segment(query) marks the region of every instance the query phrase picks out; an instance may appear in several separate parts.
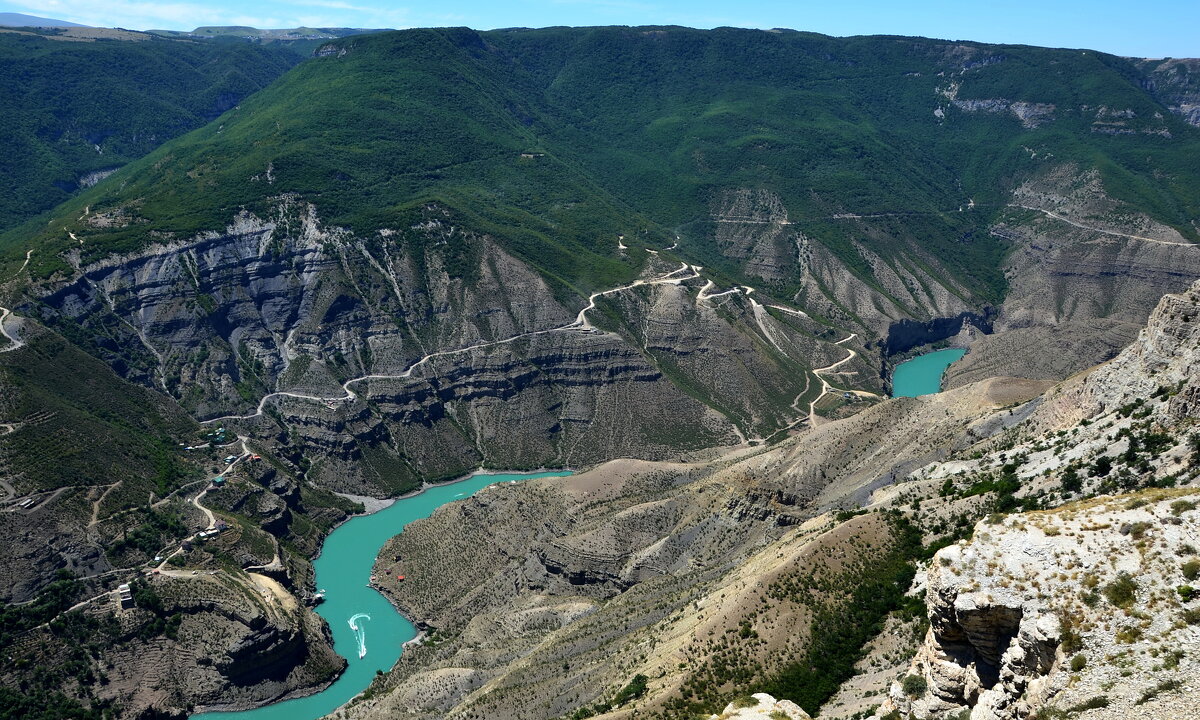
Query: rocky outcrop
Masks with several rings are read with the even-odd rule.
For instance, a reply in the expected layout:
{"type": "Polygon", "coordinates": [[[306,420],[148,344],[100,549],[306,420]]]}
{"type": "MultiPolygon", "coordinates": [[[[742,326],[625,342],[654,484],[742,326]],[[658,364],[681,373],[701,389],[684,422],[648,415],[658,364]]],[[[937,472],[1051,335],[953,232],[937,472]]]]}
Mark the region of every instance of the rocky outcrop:
{"type": "Polygon", "coordinates": [[[778,195],[766,190],[739,188],[724,191],[713,204],[712,216],[715,227],[716,248],[726,257],[739,262],[747,275],[759,278],[771,283],[778,283],[790,280],[797,270],[796,245],[799,233],[790,227],[787,211],[778,195]]]}
{"type": "Polygon", "coordinates": [[[1198,701],[1197,690],[1178,681],[1196,671],[1192,656],[1200,642],[1187,627],[1197,598],[1176,588],[1187,583],[1180,569],[1196,552],[1189,542],[1199,526],[1200,514],[1194,510],[1195,491],[1157,491],[1065,506],[1052,512],[1011,516],[997,524],[979,524],[973,541],[942,549],[930,564],[926,599],[931,627],[907,674],[924,682],[896,682],[876,717],[896,711],[904,718],[935,719],[963,717],[966,710],[972,720],[1017,720],[1041,711],[1105,709],[1083,717],[1122,717],[1121,713],[1145,712],[1147,717],[1174,717],[1155,713],[1153,705],[1179,706],[1198,701]],[[1169,639],[1164,650],[1173,661],[1121,663],[1120,657],[1136,657],[1169,639]]]}
{"type": "Polygon", "coordinates": [[[1145,59],[1137,61],[1137,65],[1147,76],[1142,85],[1172,111],[1180,116],[1191,125],[1200,126],[1200,60],[1193,59],[1167,58],[1165,59],[1145,59]]]}
{"type": "MultiPolygon", "coordinates": [[[[884,337],[894,323],[904,320],[925,321],[940,317],[949,317],[980,310],[962,298],[971,298],[971,293],[956,283],[936,258],[913,245],[906,248],[906,261],[896,262],[885,258],[871,248],[872,243],[855,243],[854,251],[871,271],[871,283],[853,274],[842,260],[823,244],[802,236],[796,242],[800,271],[799,289],[793,299],[797,304],[825,317],[834,318],[848,326],[861,325],[878,337],[884,337]]],[[[848,215],[839,219],[868,238],[892,245],[905,240],[889,237],[888,232],[874,226],[871,218],[848,215]]]]}
{"type": "Polygon", "coordinates": [[[963,99],[953,98],[950,103],[956,108],[965,112],[1006,113],[1010,114],[1020,121],[1025,128],[1037,128],[1053,119],[1056,107],[1052,104],[1016,101],[1000,98],[976,99],[963,99]]]}
{"type": "Polygon", "coordinates": [[[919,322],[976,309],[962,299],[972,294],[954,281],[950,272],[940,272],[940,261],[905,239],[890,236],[890,230],[875,224],[872,217],[843,213],[835,214],[832,219],[864,237],[864,241],[855,241],[853,251],[861,262],[857,275],[844,260],[823,244],[806,236],[789,220],[788,211],[778,194],[762,189],[737,188],[723,191],[711,205],[715,247],[723,256],[736,262],[745,275],[776,285],[799,285],[792,300],[808,311],[836,320],[844,327],[862,327],[877,335],[886,335],[890,323],[914,318],[919,322]],[[885,257],[875,250],[876,245],[904,246],[903,261],[885,257]],[[868,268],[869,277],[861,277],[863,264],[868,268]]]}
{"type": "Polygon", "coordinates": [[[993,312],[989,311],[983,314],[966,312],[953,317],[933,319],[925,322],[903,319],[889,326],[883,349],[885,354],[891,355],[905,352],[913,348],[951,338],[960,333],[964,327],[973,327],[986,334],[991,332],[993,312]]]}
{"type": "MultiPolygon", "coordinates": [[[[330,683],[345,666],[345,661],[334,652],[324,624],[311,610],[299,609],[263,595],[243,574],[180,575],[147,580],[149,591],[160,599],[146,607],[118,604],[115,592],[85,609],[91,629],[89,654],[95,664],[86,671],[103,673],[103,681],[87,689],[88,696],[119,703],[124,717],[184,717],[198,706],[216,709],[241,709],[279,698],[311,693],[330,683]],[[162,634],[164,620],[175,629],[162,634]]],[[[20,677],[19,668],[28,663],[57,663],[72,657],[71,638],[42,626],[25,634],[21,641],[5,646],[11,662],[0,674],[2,682],[15,684],[20,677]]]]}
{"type": "Polygon", "coordinates": [[[1118,355],[1086,376],[1058,388],[1047,396],[1046,403],[1035,418],[1044,428],[1054,428],[1113,411],[1126,404],[1145,401],[1153,395],[1170,393],[1165,421],[1177,422],[1196,416],[1198,408],[1194,401],[1199,383],[1195,369],[1200,358],[1200,281],[1185,292],[1164,296],[1133,343],[1118,355]]]}
{"type": "Polygon", "coordinates": [[[963,707],[975,708],[972,718],[1025,718],[1036,706],[1045,677],[1055,661],[1061,633],[1057,618],[1049,611],[1026,603],[1018,592],[997,596],[991,589],[971,591],[973,583],[961,580],[964,558],[974,560],[975,552],[956,547],[941,551],[931,566],[926,601],[929,608],[930,632],[909,673],[922,679],[929,690],[916,694],[899,683],[893,686],[889,701],[906,716],[916,718],[955,717],[963,707]]]}
{"type": "Polygon", "coordinates": [[[810,720],[810,716],[802,709],[793,702],[786,700],[779,700],[766,693],[756,693],[743,700],[730,703],[721,713],[710,716],[709,720],[810,720]]]}

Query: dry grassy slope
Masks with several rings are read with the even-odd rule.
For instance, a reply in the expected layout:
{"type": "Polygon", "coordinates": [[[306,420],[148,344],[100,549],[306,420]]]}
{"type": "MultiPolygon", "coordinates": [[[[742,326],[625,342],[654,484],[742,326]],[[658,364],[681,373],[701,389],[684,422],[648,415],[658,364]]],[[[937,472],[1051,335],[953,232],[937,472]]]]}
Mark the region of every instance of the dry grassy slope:
{"type": "Polygon", "coordinates": [[[816,427],[772,452],[744,461],[737,466],[757,479],[748,492],[751,503],[768,498],[779,506],[794,506],[801,515],[815,508],[826,509],[866,502],[873,490],[894,483],[914,470],[1015,424],[1034,408],[1031,403],[1011,413],[996,413],[1003,408],[1013,408],[1037,397],[1050,383],[1010,378],[995,378],[938,395],[897,399],[872,407],[848,419],[816,427]]]}
{"type": "MultiPolygon", "coordinates": [[[[1191,481],[1185,444],[1198,412],[1197,354],[1200,349],[1200,288],[1163,298],[1137,342],[1113,360],[1040,395],[1048,383],[998,378],[918,400],[891,401],[798,435],[779,446],[707,463],[671,465],[610,464],[573,478],[497,488],[478,499],[444,509],[394,542],[402,566],[420,575],[452,578],[454,585],[422,590],[408,584],[389,591],[402,607],[416,608],[447,631],[406,658],[370,701],[351,709],[350,716],[547,718],[611,697],[636,672],[652,678],[641,709],[660,707],[717,649],[705,643],[750,619],[761,640],[740,644],[749,665],[781,661],[804,646],[806,610],[763,605],[762,590],[782,572],[837,557],[861,561],[863,548],[848,538],[879,518],[873,515],[833,529],[815,516],[820,510],[869,496],[878,506],[909,507],[919,497],[919,518],[932,526],[961,513],[986,514],[990,497],[955,494],[1014,459],[1022,495],[1040,493],[1052,505],[1065,493],[1057,486],[1067,465],[1122,454],[1126,444],[1117,434],[1127,429],[1145,442],[1156,432],[1170,435],[1170,445],[1147,456],[1150,465],[1122,482],[1191,481]],[[452,553],[428,559],[422,550],[444,535],[458,537],[452,553]],[[390,689],[402,687],[437,688],[437,703],[428,704],[423,693],[390,689]],[[519,527],[537,518],[538,533],[515,533],[506,523],[519,527]],[[473,538],[465,527],[497,529],[473,538]],[[949,478],[951,495],[937,492],[949,478]],[[899,484],[879,488],[881,477],[899,484]],[[1138,414],[1127,408],[1140,397],[1138,414]]],[[[962,671],[947,669],[983,718],[1014,718],[1040,705],[1044,683],[1057,635],[1045,622],[1011,625],[1012,610],[990,609],[988,598],[971,596],[983,619],[1000,630],[976,632],[965,610],[942,625],[945,642],[959,642],[966,631],[978,657],[1013,670],[1002,682],[962,680],[962,671]]],[[[1157,578],[1156,603],[1177,606],[1169,597],[1171,554],[1195,552],[1180,542],[1169,500],[1153,497],[1150,511],[1129,504],[1108,510],[1137,514],[1071,530],[1130,544],[1089,550],[1115,571],[1128,550],[1157,578]],[[1161,526],[1160,541],[1142,540],[1161,526]]],[[[1043,554],[1032,603],[1057,598],[1080,582],[1061,551],[1083,552],[1077,538],[1059,530],[1061,549],[1043,554]],[[1060,583],[1062,591],[1046,592],[1047,582],[1060,583]]],[[[874,676],[847,683],[861,696],[897,676],[897,649],[878,658],[874,676]]],[[[976,541],[1008,552],[1026,541],[983,525],[976,541]]],[[[1105,651],[1101,683],[1110,682],[1126,656],[1105,651]]],[[[1019,532],[1042,522],[1017,515],[997,530],[1019,532]]],[[[1145,647],[1148,658],[1168,652],[1150,613],[1155,645],[1145,647]]],[[[1084,477],[1082,493],[1104,492],[1103,478],[1084,477]]],[[[827,714],[841,717],[850,711],[844,691],[827,714]]],[[[1147,688],[1128,686],[1120,701],[1126,706],[1147,688]]],[[[1001,588],[1017,584],[1003,573],[988,581],[1001,588]]],[[[945,586],[934,571],[935,594],[945,586]]],[[[943,657],[935,648],[920,657],[943,657]]]]}
{"type": "Polygon", "coordinates": [[[415,617],[437,628],[435,640],[407,654],[369,701],[353,707],[350,716],[552,718],[610,696],[638,672],[653,678],[643,708],[659,706],[717,650],[706,642],[739,627],[749,611],[760,611],[753,623],[763,642],[747,645],[746,663],[774,669],[803,650],[809,616],[803,607],[763,601],[764,590],[777,575],[807,567],[831,575],[879,545],[883,522],[874,514],[835,528],[821,511],[867,495],[875,479],[939,457],[973,441],[966,428],[986,435],[1013,421],[1003,408],[1034,396],[1043,386],[1025,381],[995,380],[934,397],[880,404],[851,418],[806,431],[774,448],[746,451],[716,461],[672,464],[616,460],[574,477],[496,486],[410,526],[381,552],[376,577],[408,576],[406,582],[381,581],[383,591],[415,617]],[[921,444],[911,440],[928,426],[933,428],[921,444]]]}

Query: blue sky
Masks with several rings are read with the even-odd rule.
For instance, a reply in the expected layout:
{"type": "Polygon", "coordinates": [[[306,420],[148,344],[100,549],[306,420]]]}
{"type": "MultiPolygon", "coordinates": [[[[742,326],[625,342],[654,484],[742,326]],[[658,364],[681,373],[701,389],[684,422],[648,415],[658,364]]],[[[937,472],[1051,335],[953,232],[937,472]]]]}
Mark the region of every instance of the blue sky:
{"type": "Polygon", "coordinates": [[[256,27],[333,26],[405,28],[423,26],[464,25],[479,29],[514,26],[675,24],[706,28],[726,25],[761,28],[784,27],[836,35],[894,34],[1065,47],[1086,47],[1119,54],[1146,57],[1200,57],[1200,0],[1007,0],[1003,3],[935,0],[720,0],[527,0],[513,3],[500,0],[444,0],[422,3],[383,0],[0,0],[0,11],[22,12],[94,25],[187,30],[199,25],[251,25],[256,27]]]}

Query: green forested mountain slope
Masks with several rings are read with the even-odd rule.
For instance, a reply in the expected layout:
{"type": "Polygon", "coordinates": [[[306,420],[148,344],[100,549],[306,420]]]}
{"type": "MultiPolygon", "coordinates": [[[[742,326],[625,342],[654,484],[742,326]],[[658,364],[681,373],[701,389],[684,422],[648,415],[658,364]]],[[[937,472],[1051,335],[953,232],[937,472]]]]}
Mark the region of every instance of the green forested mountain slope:
{"type": "Polygon", "coordinates": [[[0,143],[5,149],[0,161],[0,228],[7,229],[67,199],[81,187],[96,182],[93,173],[111,171],[168,140],[209,121],[250,94],[269,84],[299,59],[283,46],[258,46],[240,42],[202,43],[164,40],[75,42],[28,34],[0,33],[0,143]]]}
{"type": "MultiPolygon", "coordinates": [[[[1036,169],[1030,153],[1100,171],[1108,193],[1193,238],[1199,207],[1198,133],[1142,89],[1142,71],[1124,59],[1091,52],[883,37],[838,39],[806,33],[668,28],[592,28],[475,32],[463,29],[417,30],[341,39],[217,122],[168,145],[72,203],[32,241],[60,248],[71,244],[67,231],[86,236],[85,257],[138,247],[159,232],[176,236],[223,227],[235,210],[289,192],[314,201],[323,220],[361,232],[402,225],[416,205],[435,199],[463,214],[464,221],[496,234],[552,274],[597,285],[597,276],[617,276],[614,235],[648,231],[651,248],[676,234],[698,258],[722,264],[710,241],[715,206],[728,188],[764,189],[780,199],[798,230],[823,242],[866,281],[872,275],[841,218],[847,214],[884,215],[871,249],[887,258],[914,242],[937,255],[977,299],[998,299],[1005,283],[998,270],[1004,244],[983,232],[1014,187],[1036,169]],[[101,229],[77,219],[86,205],[95,213],[119,209],[131,222],[101,229]],[[973,199],[977,213],[958,212],[973,199]]],[[[31,242],[28,229],[5,238],[9,257],[19,259],[31,242]]],[[[66,268],[41,252],[31,267],[42,274],[66,268]]]]}

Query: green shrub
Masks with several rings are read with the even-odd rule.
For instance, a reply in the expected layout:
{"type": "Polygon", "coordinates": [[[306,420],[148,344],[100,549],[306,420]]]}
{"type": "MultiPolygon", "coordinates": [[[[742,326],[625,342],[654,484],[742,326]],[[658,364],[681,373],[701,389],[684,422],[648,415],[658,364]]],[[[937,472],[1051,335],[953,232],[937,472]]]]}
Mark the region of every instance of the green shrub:
{"type": "Polygon", "coordinates": [[[904,693],[910,697],[919,697],[924,695],[928,688],[927,682],[924,677],[916,675],[907,675],[901,682],[901,687],[904,693]]]}
{"type": "Polygon", "coordinates": [[[1082,637],[1077,627],[1074,616],[1065,612],[1060,612],[1059,616],[1060,626],[1060,646],[1064,653],[1074,653],[1082,649],[1083,646],[1082,637]]]}
{"type": "Polygon", "coordinates": [[[1184,577],[1188,580],[1196,580],[1200,575],[1200,559],[1193,558],[1184,562],[1181,566],[1181,571],[1184,577]]]}
{"type": "Polygon", "coordinates": [[[1080,653],[1073,656],[1070,661],[1070,668],[1072,672],[1080,672],[1087,664],[1086,656],[1080,653]]]}
{"type": "Polygon", "coordinates": [[[647,689],[648,677],[642,674],[636,674],[627,685],[618,692],[613,700],[613,705],[622,705],[628,702],[639,698],[643,696],[647,689]]]}
{"type": "Polygon", "coordinates": [[[1136,522],[1121,528],[1124,535],[1126,530],[1128,535],[1136,539],[1142,538],[1151,526],[1150,523],[1142,521],[1143,522],[1136,522]]]}
{"type": "Polygon", "coordinates": [[[1118,575],[1117,579],[1103,587],[1102,593],[1110,604],[1123,609],[1127,609],[1133,605],[1136,600],[1136,594],[1138,587],[1136,581],[1126,573],[1122,572],[1118,575]]]}
{"type": "Polygon", "coordinates": [[[1187,511],[1193,510],[1197,507],[1194,502],[1187,500],[1178,500],[1171,503],[1170,507],[1173,515],[1178,516],[1187,511]]]}
{"type": "Polygon", "coordinates": [[[1132,644],[1141,638],[1143,634],[1142,630],[1135,626],[1125,626],[1116,631],[1115,638],[1119,644],[1132,644]]]}
{"type": "Polygon", "coordinates": [[[1180,681],[1175,679],[1169,679],[1160,682],[1154,687],[1144,692],[1141,696],[1135,703],[1137,705],[1145,704],[1162,693],[1178,689],[1183,685],[1180,681]]]}
{"type": "Polygon", "coordinates": [[[1109,701],[1107,697],[1103,695],[1099,695],[1089,699],[1081,703],[1075,705],[1068,709],[1068,714],[1074,714],[1086,711],[1092,709],[1099,709],[1109,707],[1109,701]]]}

